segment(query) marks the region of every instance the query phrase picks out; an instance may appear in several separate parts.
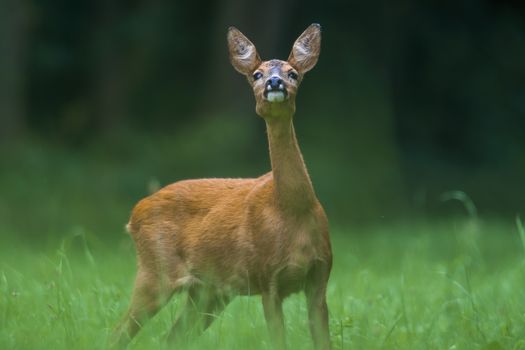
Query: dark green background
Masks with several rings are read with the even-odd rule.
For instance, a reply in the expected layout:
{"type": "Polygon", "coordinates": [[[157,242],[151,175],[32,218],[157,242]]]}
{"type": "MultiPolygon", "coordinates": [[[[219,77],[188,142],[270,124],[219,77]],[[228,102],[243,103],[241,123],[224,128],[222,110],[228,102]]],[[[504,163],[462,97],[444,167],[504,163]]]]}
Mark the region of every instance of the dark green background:
{"type": "Polygon", "coordinates": [[[323,26],[322,53],[317,67],[307,75],[299,93],[295,123],[302,150],[319,196],[335,225],[349,223],[379,223],[391,220],[410,220],[464,214],[462,203],[444,202],[439,197],[449,190],[462,190],[472,199],[481,215],[509,218],[525,211],[525,7],[521,1],[275,1],[102,1],[53,1],[5,0],[0,3],[0,230],[29,237],[56,235],[81,228],[102,235],[114,235],[121,230],[134,203],[157,186],[190,177],[254,177],[270,169],[264,124],[254,111],[254,98],[244,79],[229,64],[225,36],[227,27],[234,24],[255,43],[263,59],[276,58],[286,59],[294,39],[313,21],[323,26]]]}

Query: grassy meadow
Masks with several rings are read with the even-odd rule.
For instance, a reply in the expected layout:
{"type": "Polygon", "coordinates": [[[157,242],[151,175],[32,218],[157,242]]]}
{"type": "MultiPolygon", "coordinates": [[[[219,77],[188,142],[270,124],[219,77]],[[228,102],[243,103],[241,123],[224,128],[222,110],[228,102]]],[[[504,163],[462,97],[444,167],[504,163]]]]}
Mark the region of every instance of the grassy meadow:
{"type": "MultiPolygon", "coordinates": [[[[173,180],[173,174],[189,178],[208,173],[222,175],[218,164],[206,161],[209,157],[206,146],[193,145],[191,153],[164,140],[154,142],[146,139],[132,145],[137,148],[95,146],[83,152],[31,145],[14,150],[0,149],[4,167],[0,174],[0,349],[102,349],[106,347],[111,330],[127,308],[135,274],[135,255],[133,243],[123,228],[133,203],[157,185],[153,172],[162,184],[173,180]],[[197,158],[195,167],[178,167],[164,158],[172,150],[178,150],[173,159],[197,158]],[[145,179],[153,179],[148,183],[138,186],[145,179]]],[[[334,349],[451,349],[512,350],[525,349],[525,233],[519,222],[511,217],[497,219],[478,214],[472,202],[455,192],[450,192],[445,200],[455,199],[461,210],[445,219],[409,220],[395,222],[382,219],[371,225],[339,225],[332,220],[331,232],[334,254],[334,265],[328,289],[332,343],[334,349]]],[[[236,298],[201,337],[195,340],[189,349],[271,349],[259,296],[236,298]]],[[[166,347],[164,340],[185,296],[175,296],[169,304],[145,326],[131,344],[131,349],[157,349],[166,347]]],[[[284,304],[289,349],[312,349],[303,295],[293,295],[284,304]]],[[[255,172],[246,168],[230,172],[242,175],[255,172]]],[[[232,151],[216,147],[217,154],[232,151]]]]}
{"type": "MultiPolygon", "coordinates": [[[[447,221],[391,224],[365,228],[333,227],[332,232],[335,262],[328,290],[332,344],[335,349],[525,349],[525,253],[518,222],[507,222],[452,219],[447,221]]],[[[64,238],[33,245],[12,236],[2,235],[0,244],[0,349],[105,349],[110,330],[127,308],[135,271],[134,246],[124,233],[113,241],[101,240],[91,233],[79,228],[66,234],[64,238]]],[[[259,296],[236,298],[208,330],[191,345],[190,349],[271,349],[259,296]]],[[[163,340],[183,299],[177,295],[139,334],[131,344],[131,349],[156,349],[165,347],[163,340]]],[[[291,349],[312,349],[306,322],[306,312],[303,295],[293,295],[284,304],[288,342],[291,349]]]]}

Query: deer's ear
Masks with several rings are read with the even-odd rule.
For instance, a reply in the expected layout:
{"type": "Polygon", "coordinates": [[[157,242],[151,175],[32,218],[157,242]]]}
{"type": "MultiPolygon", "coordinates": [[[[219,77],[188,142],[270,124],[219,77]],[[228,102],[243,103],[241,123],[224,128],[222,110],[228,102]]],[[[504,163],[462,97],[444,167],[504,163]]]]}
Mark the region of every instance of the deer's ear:
{"type": "Polygon", "coordinates": [[[288,62],[301,73],[305,73],[313,68],[317,62],[320,53],[321,39],[321,25],[313,23],[309,26],[298,38],[295,42],[289,57],[288,62]]]}
{"type": "Polygon", "coordinates": [[[261,61],[257,52],[254,44],[235,27],[230,27],[228,30],[227,37],[230,60],[235,69],[242,74],[249,75],[260,65],[261,61]]]}

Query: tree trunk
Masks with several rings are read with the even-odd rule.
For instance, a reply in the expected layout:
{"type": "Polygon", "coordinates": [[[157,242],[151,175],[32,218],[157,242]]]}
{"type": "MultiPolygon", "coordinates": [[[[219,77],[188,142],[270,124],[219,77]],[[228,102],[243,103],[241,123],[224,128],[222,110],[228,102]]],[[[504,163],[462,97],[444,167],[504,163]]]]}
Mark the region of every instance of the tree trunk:
{"type": "Polygon", "coordinates": [[[28,35],[28,27],[27,4],[25,0],[4,0],[0,2],[0,117],[1,121],[0,130],[0,142],[6,142],[15,139],[19,136],[25,128],[24,91],[24,86],[25,58],[28,35]]]}
{"type": "Polygon", "coordinates": [[[96,127],[103,133],[110,133],[116,126],[120,124],[126,112],[126,90],[125,67],[123,60],[122,46],[121,42],[123,38],[118,37],[117,29],[120,19],[118,18],[119,10],[117,3],[109,1],[99,1],[99,18],[94,22],[95,34],[93,41],[94,62],[93,93],[95,108],[96,127]]]}

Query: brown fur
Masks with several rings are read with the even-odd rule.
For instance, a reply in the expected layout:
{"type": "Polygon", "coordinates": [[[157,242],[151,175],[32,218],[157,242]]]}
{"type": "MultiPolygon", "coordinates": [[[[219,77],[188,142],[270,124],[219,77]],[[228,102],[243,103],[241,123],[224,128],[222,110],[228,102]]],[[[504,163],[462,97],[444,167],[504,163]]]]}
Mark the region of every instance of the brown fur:
{"type": "Polygon", "coordinates": [[[272,171],[256,179],[206,179],[181,181],[168,186],[139,202],[133,210],[128,228],[136,246],[138,261],[138,272],[129,311],[115,331],[115,342],[124,344],[137,332],[145,321],[161,308],[173,293],[182,290],[189,290],[189,301],[175,325],[170,337],[178,339],[192,332],[199,333],[213,321],[212,313],[220,311],[233,296],[261,294],[267,323],[276,347],[285,348],[282,300],[291,293],[305,291],[307,298],[311,332],[316,348],[329,350],[328,318],[325,295],[332,259],[327,220],[324,212],[316,197],[299,149],[292,123],[297,89],[304,73],[316,64],[320,45],[320,31],[318,25],[312,25],[297,40],[291,55],[293,63],[275,60],[261,62],[254,45],[235,28],[229,28],[228,39],[232,63],[237,70],[246,75],[253,88],[257,103],[256,110],[267,122],[272,171]],[[264,97],[264,83],[270,75],[279,75],[285,83],[288,98],[284,102],[270,103],[264,97]],[[303,60],[293,59],[298,44],[303,60]],[[296,81],[287,76],[291,70],[300,75],[296,81]],[[264,76],[255,82],[252,76],[257,70],[264,76]],[[311,46],[311,55],[304,48],[305,40],[311,46]]]}

